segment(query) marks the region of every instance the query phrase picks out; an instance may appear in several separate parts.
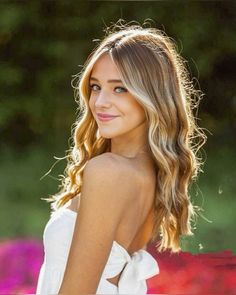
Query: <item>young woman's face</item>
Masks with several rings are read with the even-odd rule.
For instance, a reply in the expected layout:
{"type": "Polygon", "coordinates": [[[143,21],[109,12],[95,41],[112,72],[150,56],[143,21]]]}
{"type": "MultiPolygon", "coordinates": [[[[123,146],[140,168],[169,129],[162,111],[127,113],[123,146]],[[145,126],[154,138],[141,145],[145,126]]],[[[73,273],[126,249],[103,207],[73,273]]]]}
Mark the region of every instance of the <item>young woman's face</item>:
{"type": "Polygon", "coordinates": [[[98,59],[93,67],[90,78],[90,85],[91,93],[89,103],[90,108],[99,128],[100,135],[105,138],[111,138],[126,134],[137,128],[146,121],[145,113],[142,107],[123,85],[121,81],[109,81],[112,80],[121,80],[120,76],[116,67],[109,54],[104,54],[98,59]],[[111,119],[105,119],[99,118],[98,113],[115,116],[111,119]]]}

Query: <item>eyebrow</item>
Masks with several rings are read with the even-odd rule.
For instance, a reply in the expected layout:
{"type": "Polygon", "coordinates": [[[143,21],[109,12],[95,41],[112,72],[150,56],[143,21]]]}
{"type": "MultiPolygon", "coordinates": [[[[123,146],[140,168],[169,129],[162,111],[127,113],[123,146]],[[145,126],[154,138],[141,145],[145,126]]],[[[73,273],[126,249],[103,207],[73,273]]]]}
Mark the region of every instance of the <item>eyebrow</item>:
{"type": "MultiPolygon", "coordinates": [[[[117,79],[111,79],[106,82],[110,83],[123,83],[121,80],[117,79]]],[[[90,80],[99,81],[98,79],[94,77],[90,77],[90,80]]]]}

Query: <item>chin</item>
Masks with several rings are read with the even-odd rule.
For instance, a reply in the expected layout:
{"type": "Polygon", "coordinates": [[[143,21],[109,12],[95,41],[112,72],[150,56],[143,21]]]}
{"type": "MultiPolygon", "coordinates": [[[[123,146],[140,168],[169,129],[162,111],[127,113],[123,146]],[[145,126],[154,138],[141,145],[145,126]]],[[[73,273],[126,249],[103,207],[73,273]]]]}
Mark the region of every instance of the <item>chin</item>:
{"type": "Polygon", "coordinates": [[[99,135],[104,138],[109,139],[121,136],[127,133],[127,131],[122,130],[118,130],[118,128],[113,128],[113,130],[109,128],[110,129],[100,128],[102,129],[98,129],[99,135]]]}
{"type": "Polygon", "coordinates": [[[117,134],[113,132],[114,133],[110,132],[102,132],[100,129],[99,131],[99,135],[104,138],[109,139],[113,138],[117,136],[117,134]]]}
{"type": "Polygon", "coordinates": [[[104,134],[100,134],[100,136],[104,138],[109,139],[113,138],[115,136],[104,134]]]}

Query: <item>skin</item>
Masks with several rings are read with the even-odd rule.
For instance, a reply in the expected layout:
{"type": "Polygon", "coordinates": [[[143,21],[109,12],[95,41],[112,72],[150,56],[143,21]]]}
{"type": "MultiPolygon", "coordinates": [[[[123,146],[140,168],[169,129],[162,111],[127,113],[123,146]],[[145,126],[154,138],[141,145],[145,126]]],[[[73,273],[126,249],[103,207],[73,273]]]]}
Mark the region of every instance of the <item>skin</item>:
{"type": "MultiPolygon", "coordinates": [[[[108,79],[120,79],[118,71],[109,54],[104,54],[94,65],[91,75],[96,80],[90,80],[91,90],[89,105],[98,126],[101,136],[111,139],[111,152],[101,154],[89,160],[86,165],[84,171],[80,205],[75,224],[74,232],[64,276],[59,292],[61,294],[95,294],[103,271],[109,257],[114,240],[118,241],[119,228],[131,229],[128,234],[129,240],[135,231],[144,221],[151,207],[153,198],[147,199],[147,195],[153,196],[150,188],[154,182],[146,179],[153,177],[149,159],[147,155],[147,129],[144,111],[134,98],[124,87],[121,83],[109,83],[108,79]],[[117,115],[118,117],[110,121],[102,122],[96,117],[96,112],[117,115]],[[142,185],[146,182],[146,188],[142,185]],[[141,191],[143,195],[141,203],[141,191]]],[[[117,286],[119,274],[114,278],[107,280],[117,286]]],[[[74,207],[78,212],[78,205],[74,207]]]]}

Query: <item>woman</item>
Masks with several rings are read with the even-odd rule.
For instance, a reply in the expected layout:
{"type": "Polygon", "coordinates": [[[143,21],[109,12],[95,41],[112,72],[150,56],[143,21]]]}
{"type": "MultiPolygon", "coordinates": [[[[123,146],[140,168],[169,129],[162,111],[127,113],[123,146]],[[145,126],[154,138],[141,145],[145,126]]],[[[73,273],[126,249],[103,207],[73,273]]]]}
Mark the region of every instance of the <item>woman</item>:
{"type": "Polygon", "coordinates": [[[68,154],[68,164],[61,191],[50,199],[54,211],[44,230],[44,242],[45,258],[40,271],[36,294],[147,294],[146,280],[158,274],[159,270],[158,264],[152,255],[145,250],[147,243],[157,241],[158,251],[169,249],[173,252],[180,251],[180,235],[192,235],[190,220],[196,213],[188,194],[188,187],[200,169],[200,161],[196,154],[205,141],[205,135],[195,122],[192,110],[197,104],[193,102],[193,97],[200,99],[200,92],[195,90],[188,76],[183,60],[178,54],[172,41],[161,31],[155,28],[145,28],[139,25],[115,25],[90,55],[80,74],[76,75],[72,82],[79,78],[75,87],[75,97],[81,113],[75,124],[72,147],[68,154]],[[193,143],[196,138],[204,140],[193,143]]]}

